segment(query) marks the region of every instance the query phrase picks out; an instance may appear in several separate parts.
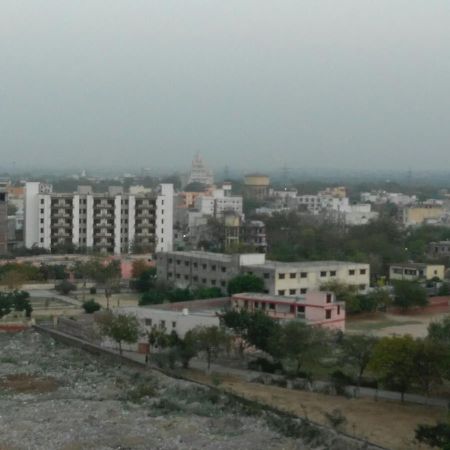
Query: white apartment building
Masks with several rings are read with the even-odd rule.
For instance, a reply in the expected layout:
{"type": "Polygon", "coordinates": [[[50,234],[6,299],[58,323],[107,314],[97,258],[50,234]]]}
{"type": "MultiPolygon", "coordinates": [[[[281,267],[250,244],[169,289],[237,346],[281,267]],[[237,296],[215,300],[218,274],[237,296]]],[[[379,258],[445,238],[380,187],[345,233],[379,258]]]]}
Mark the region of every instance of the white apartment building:
{"type": "Polygon", "coordinates": [[[51,185],[35,182],[27,182],[25,190],[25,246],[29,248],[36,246],[51,250],[55,248],[71,245],[83,249],[90,249],[98,252],[120,254],[135,251],[172,251],[173,227],[173,184],[161,184],[157,193],[140,192],[135,194],[125,193],[121,187],[111,187],[107,193],[94,193],[90,186],[80,186],[76,193],[53,193],[51,185]]]}
{"type": "Polygon", "coordinates": [[[221,218],[225,212],[232,211],[240,215],[243,213],[243,200],[241,196],[232,196],[230,191],[224,188],[220,189],[216,189],[209,195],[198,196],[195,201],[195,206],[196,210],[205,215],[217,218],[221,218]]]}
{"type": "Polygon", "coordinates": [[[265,293],[272,295],[291,296],[304,295],[310,291],[319,290],[323,284],[332,281],[336,281],[358,287],[359,292],[366,293],[370,285],[370,264],[336,261],[277,262],[265,260],[265,254],[236,254],[232,255],[197,251],[192,252],[170,252],[157,254],[157,271],[159,279],[174,283],[178,287],[200,286],[226,288],[229,280],[239,274],[252,274],[264,279],[265,293]]]}

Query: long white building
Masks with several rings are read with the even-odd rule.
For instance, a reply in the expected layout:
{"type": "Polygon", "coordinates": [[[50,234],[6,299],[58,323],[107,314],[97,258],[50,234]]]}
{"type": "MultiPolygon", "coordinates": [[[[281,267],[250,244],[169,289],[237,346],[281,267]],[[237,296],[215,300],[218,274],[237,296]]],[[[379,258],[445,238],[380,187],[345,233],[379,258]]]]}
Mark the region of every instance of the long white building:
{"type": "Polygon", "coordinates": [[[90,249],[97,252],[121,254],[135,251],[171,251],[173,235],[173,184],[160,184],[158,192],[152,193],[146,192],[124,193],[121,187],[110,187],[108,193],[94,193],[90,186],[80,186],[76,193],[53,193],[51,185],[35,182],[27,182],[25,192],[25,246],[29,248],[36,246],[51,250],[59,247],[72,246],[81,249],[90,249]]]}

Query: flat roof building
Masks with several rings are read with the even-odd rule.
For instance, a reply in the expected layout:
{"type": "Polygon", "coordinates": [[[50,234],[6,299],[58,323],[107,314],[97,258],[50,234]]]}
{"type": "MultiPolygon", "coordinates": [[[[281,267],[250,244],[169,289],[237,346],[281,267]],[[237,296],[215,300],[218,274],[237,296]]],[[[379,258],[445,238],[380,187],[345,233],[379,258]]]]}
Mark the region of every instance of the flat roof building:
{"type": "Polygon", "coordinates": [[[395,264],[391,264],[389,268],[389,276],[390,280],[422,281],[429,280],[436,278],[443,280],[445,276],[445,266],[443,265],[428,264],[422,263],[399,263],[395,264]]]}
{"type": "Polygon", "coordinates": [[[337,281],[358,287],[360,292],[366,292],[370,284],[370,265],[361,263],[336,261],[320,261],[288,262],[266,261],[265,254],[258,253],[248,254],[225,254],[196,251],[191,252],[169,252],[157,254],[157,270],[159,279],[174,283],[178,287],[200,286],[226,288],[229,280],[239,274],[253,274],[263,279],[266,293],[271,295],[292,296],[305,295],[308,291],[319,290],[323,284],[332,281],[337,281]]]}

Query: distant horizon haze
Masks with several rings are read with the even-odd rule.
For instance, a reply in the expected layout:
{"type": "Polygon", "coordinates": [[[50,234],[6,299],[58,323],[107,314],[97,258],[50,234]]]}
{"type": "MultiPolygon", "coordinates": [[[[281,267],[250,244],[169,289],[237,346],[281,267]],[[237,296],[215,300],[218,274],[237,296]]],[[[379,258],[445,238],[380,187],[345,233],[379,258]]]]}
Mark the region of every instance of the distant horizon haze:
{"type": "Polygon", "coordinates": [[[0,171],[66,170],[130,170],[147,167],[159,171],[188,171],[193,156],[198,151],[215,173],[228,167],[241,172],[289,170],[397,171],[450,170],[450,2],[403,0],[340,0],[237,0],[147,1],[92,0],[84,2],[2,0],[0,22],[0,171]]]}

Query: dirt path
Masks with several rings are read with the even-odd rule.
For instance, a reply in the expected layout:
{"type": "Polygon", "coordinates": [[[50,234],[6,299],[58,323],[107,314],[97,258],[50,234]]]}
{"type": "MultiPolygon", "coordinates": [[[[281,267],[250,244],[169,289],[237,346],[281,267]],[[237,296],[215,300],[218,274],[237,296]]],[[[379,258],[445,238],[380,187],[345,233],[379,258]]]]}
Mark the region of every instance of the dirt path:
{"type": "MultiPolygon", "coordinates": [[[[221,387],[249,399],[254,400],[303,417],[307,416],[310,420],[329,426],[325,413],[337,409],[341,410],[347,421],[343,431],[392,450],[421,450],[430,448],[414,443],[414,431],[416,426],[421,423],[432,424],[446,417],[446,412],[442,409],[418,405],[402,404],[398,402],[367,399],[349,399],[340,397],[270,386],[247,382],[233,376],[221,376],[221,387]]],[[[211,377],[196,370],[185,371],[185,375],[191,379],[211,384],[211,377]]]]}

